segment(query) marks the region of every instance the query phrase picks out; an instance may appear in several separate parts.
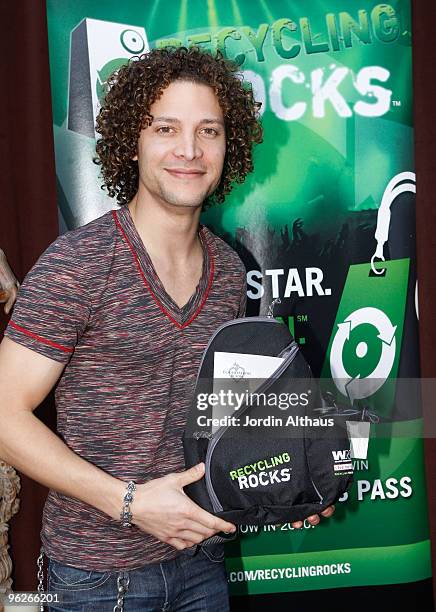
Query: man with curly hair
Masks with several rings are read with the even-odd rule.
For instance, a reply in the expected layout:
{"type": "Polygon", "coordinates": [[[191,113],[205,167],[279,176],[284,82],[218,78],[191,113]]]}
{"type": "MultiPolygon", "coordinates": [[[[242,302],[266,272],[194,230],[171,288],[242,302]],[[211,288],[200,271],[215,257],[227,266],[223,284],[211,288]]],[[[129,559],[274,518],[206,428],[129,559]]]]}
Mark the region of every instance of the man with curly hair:
{"type": "MultiPolygon", "coordinates": [[[[122,610],[125,602],[127,610],[203,610],[223,612],[229,608],[222,545],[197,545],[220,531],[235,532],[235,526],[204,511],[189,499],[182,488],[204,476],[203,463],[185,471],[181,438],[198,365],[209,337],[221,323],[244,314],[246,298],[244,266],[234,250],[198,222],[204,202],[222,203],[235,182],[242,182],[253,168],[252,145],[261,141],[262,133],[251,89],[243,84],[234,66],[222,58],[194,49],[154,50],[124,65],[109,81],[109,89],[97,121],[97,163],[101,165],[105,189],[121,206],[87,225],[58,238],[41,257],[24,282],[0,352],[2,395],[0,457],[50,488],[44,512],[41,540],[49,561],[49,588],[61,596],[63,603],[52,603],[52,610],[122,610]],[[59,438],[33,416],[33,411],[55,383],[59,438]]],[[[315,525],[319,516],[308,518],[315,525]]]]}

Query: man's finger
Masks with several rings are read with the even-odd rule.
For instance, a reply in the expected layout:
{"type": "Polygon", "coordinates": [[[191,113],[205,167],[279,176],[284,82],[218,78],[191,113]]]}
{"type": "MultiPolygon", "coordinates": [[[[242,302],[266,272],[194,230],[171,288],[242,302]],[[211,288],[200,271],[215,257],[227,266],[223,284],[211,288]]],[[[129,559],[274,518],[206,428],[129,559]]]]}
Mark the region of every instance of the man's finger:
{"type": "Polygon", "coordinates": [[[178,550],[183,550],[193,545],[193,543],[185,541],[179,538],[172,538],[168,540],[168,544],[169,544],[178,550]]]}
{"type": "Polygon", "coordinates": [[[204,463],[200,463],[180,473],[179,474],[179,482],[181,487],[184,487],[190,484],[199,480],[204,476],[205,468],[204,463]]]}
{"type": "Polygon", "coordinates": [[[301,521],[298,521],[291,523],[292,527],[296,529],[301,529],[303,526],[303,522],[301,521]]]}
{"type": "Polygon", "coordinates": [[[184,528],[193,532],[201,536],[205,539],[215,535],[216,531],[205,526],[198,522],[191,520],[186,520],[184,528]]]}
{"type": "MultiPolygon", "coordinates": [[[[192,511],[190,512],[190,519],[201,524],[206,528],[211,529],[215,532],[223,531],[227,533],[236,531],[236,528],[233,524],[223,520],[209,513],[193,502],[191,502],[192,511]]],[[[183,487],[199,480],[203,477],[205,469],[204,463],[201,463],[179,474],[179,484],[183,487]]]]}
{"type": "Polygon", "coordinates": [[[327,518],[331,516],[332,516],[335,511],[335,506],[333,505],[328,507],[323,511],[321,513],[322,516],[327,518]]]}
{"type": "Polygon", "coordinates": [[[190,517],[192,521],[193,520],[212,530],[216,533],[222,531],[226,533],[232,533],[236,531],[235,525],[211,514],[204,510],[196,504],[192,503],[193,507],[192,515],[191,513],[190,517]]]}
{"type": "MultiPolygon", "coordinates": [[[[203,537],[202,535],[197,532],[196,532],[189,530],[180,530],[177,537],[187,542],[194,544],[198,544],[206,539],[207,539],[207,537],[203,537]]],[[[212,536],[207,536],[210,537],[212,536]]]]}
{"type": "Polygon", "coordinates": [[[312,525],[316,525],[320,522],[320,518],[319,515],[315,514],[317,515],[312,515],[308,517],[307,518],[306,520],[312,525]]]}

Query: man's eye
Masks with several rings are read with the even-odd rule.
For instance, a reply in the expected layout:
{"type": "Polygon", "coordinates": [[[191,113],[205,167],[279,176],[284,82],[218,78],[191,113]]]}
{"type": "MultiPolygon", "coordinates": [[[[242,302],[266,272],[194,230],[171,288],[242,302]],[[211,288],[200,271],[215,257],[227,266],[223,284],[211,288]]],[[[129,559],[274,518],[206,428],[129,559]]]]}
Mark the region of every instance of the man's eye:
{"type": "Polygon", "coordinates": [[[212,128],[203,128],[202,132],[208,136],[214,136],[218,135],[218,131],[216,129],[212,128]]]}
{"type": "Polygon", "coordinates": [[[161,126],[156,129],[156,131],[159,133],[165,134],[170,133],[173,128],[172,128],[169,126],[161,126]]]}

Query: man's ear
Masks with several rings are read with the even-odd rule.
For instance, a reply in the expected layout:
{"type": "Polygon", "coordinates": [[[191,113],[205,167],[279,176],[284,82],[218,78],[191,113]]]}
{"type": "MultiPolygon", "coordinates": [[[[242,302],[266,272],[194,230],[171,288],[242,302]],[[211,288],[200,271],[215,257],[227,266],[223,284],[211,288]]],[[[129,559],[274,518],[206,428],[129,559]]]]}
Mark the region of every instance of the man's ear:
{"type": "Polygon", "coordinates": [[[131,159],[134,161],[138,161],[138,156],[136,153],[135,156],[131,159]]]}

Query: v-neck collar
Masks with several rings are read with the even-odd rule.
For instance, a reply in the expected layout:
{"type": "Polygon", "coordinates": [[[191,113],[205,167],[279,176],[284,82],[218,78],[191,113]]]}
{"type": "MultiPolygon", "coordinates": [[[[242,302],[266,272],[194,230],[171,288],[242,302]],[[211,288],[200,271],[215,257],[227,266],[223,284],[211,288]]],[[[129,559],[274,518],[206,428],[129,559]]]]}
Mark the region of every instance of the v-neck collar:
{"type": "Polygon", "coordinates": [[[187,327],[199,314],[208,296],[213,282],[215,269],[214,260],[214,244],[213,237],[204,226],[200,225],[198,233],[203,251],[203,264],[201,277],[194,292],[186,304],[180,308],[166,291],[155,269],[150,256],[137,230],[130,212],[127,206],[123,206],[119,211],[112,210],[113,217],[118,230],[130,249],[134,262],[146,288],[160,309],[167,318],[180,329],[187,327]]]}

